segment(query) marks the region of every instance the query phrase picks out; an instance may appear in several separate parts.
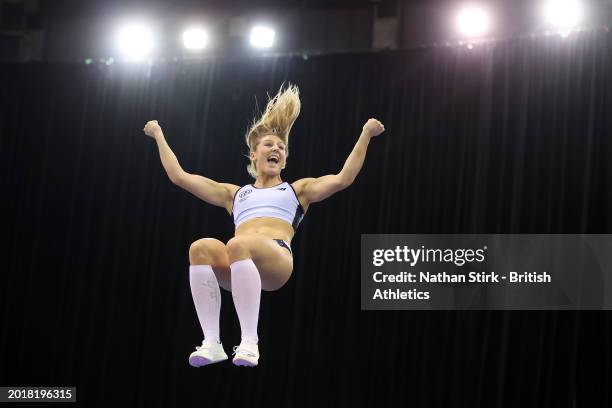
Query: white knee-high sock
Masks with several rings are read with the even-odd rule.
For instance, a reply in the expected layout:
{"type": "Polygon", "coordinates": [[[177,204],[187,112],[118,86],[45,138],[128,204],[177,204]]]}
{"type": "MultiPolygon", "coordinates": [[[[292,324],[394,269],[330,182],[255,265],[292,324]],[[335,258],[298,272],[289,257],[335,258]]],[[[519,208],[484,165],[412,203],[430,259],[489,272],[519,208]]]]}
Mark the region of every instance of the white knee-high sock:
{"type": "Polygon", "coordinates": [[[258,340],[257,329],[259,313],[261,290],[261,280],[260,275],[252,259],[244,259],[230,264],[231,274],[231,284],[233,301],[240,321],[242,341],[257,344],[258,340]]]}
{"type": "Polygon", "coordinates": [[[193,299],[201,327],[205,338],[211,338],[220,343],[219,325],[221,302],[221,295],[217,279],[210,265],[191,265],[189,269],[190,273],[190,285],[193,299]]]}

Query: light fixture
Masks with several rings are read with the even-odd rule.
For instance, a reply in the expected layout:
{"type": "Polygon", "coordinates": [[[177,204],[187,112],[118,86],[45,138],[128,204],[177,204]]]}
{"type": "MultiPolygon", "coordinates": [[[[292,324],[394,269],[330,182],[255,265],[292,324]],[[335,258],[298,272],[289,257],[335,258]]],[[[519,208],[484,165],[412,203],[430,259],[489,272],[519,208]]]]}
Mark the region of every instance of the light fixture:
{"type": "Polygon", "coordinates": [[[263,26],[255,26],[251,31],[250,38],[250,42],[254,47],[259,48],[270,48],[274,43],[275,35],[275,31],[269,27],[263,26]]]}
{"type": "Polygon", "coordinates": [[[201,28],[197,27],[193,27],[188,29],[183,32],[183,43],[186,48],[192,50],[199,50],[204,48],[208,45],[209,39],[207,32],[201,28]]]}
{"type": "Polygon", "coordinates": [[[462,35],[473,38],[485,35],[489,31],[491,24],[491,16],[487,9],[482,6],[475,4],[469,4],[463,6],[458,12],[456,16],[456,21],[457,27],[462,35]]]}
{"type": "Polygon", "coordinates": [[[119,31],[117,39],[119,48],[124,56],[131,59],[140,59],[145,57],[153,50],[153,34],[151,29],[143,23],[132,23],[122,27],[119,31]]]}

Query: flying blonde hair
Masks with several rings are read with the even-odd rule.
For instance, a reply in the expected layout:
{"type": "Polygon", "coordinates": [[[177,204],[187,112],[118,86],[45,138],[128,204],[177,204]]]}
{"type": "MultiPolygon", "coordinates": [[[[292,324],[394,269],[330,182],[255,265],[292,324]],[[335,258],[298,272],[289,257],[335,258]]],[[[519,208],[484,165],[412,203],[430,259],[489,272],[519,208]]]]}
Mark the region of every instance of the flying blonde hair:
{"type": "MultiPolygon", "coordinates": [[[[289,83],[285,91],[282,84],[278,92],[273,98],[269,99],[264,112],[259,118],[255,117],[246,134],[245,140],[250,152],[254,151],[259,143],[260,139],[264,136],[272,134],[276,135],[285,143],[286,157],[288,157],[289,151],[289,134],[292,127],[300,112],[301,103],[299,97],[299,91],[298,87],[289,83]]],[[[252,161],[247,167],[248,172],[255,180],[257,177],[257,171],[255,163],[252,161]]]]}

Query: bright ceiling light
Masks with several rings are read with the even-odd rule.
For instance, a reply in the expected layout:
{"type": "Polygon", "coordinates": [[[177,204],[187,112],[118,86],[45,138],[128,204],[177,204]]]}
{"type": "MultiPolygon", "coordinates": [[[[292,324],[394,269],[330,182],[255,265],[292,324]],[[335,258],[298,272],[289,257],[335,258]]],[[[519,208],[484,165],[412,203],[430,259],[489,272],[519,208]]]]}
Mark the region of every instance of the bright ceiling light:
{"type": "Polygon", "coordinates": [[[120,28],[118,35],[118,44],[121,51],[127,58],[139,59],[147,56],[153,50],[153,34],[151,29],[145,25],[140,23],[133,23],[120,28]]]}
{"type": "Polygon", "coordinates": [[[463,6],[459,11],[456,18],[457,27],[462,34],[467,37],[478,37],[484,35],[489,31],[491,24],[491,17],[488,11],[483,6],[472,4],[463,6]]]}
{"type": "Polygon", "coordinates": [[[254,47],[261,48],[269,48],[273,46],[275,35],[275,31],[270,28],[262,26],[255,26],[252,30],[250,36],[250,42],[254,47]]]}
{"type": "Polygon", "coordinates": [[[208,44],[209,38],[207,34],[203,29],[199,28],[190,28],[183,32],[183,42],[184,46],[188,49],[196,50],[205,48],[208,44]]]}
{"type": "Polygon", "coordinates": [[[584,10],[579,1],[575,0],[549,0],[544,5],[543,9],[545,18],[550,25],[557,28],[563,29],[563,28],[567,29],[576,26],[582,19],[584,14],[584,10]]]}

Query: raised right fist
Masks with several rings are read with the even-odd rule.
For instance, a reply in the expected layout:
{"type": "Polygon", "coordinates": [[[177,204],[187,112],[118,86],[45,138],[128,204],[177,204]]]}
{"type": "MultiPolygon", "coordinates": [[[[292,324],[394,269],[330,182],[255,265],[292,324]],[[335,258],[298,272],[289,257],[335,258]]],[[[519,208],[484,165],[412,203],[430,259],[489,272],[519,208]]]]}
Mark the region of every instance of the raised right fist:
{"type": "Polygon", "coordinates": [[[148,121],[143,129],[145,134],[150,137],[155,138],[157,133],[161,132],[161,128],[159,125],[157,120],[151,120],[153,121],[148,121]]]}
{"type": "Polygon", "coordinates": [[[384,126],[381,122],[376,119],[372,118],[370,118],[363,127],[363,131],[367,133],[370,137],[371,138],[380,135],[385,130],[384,126]]]}

